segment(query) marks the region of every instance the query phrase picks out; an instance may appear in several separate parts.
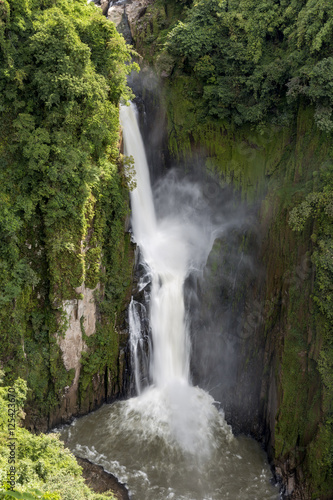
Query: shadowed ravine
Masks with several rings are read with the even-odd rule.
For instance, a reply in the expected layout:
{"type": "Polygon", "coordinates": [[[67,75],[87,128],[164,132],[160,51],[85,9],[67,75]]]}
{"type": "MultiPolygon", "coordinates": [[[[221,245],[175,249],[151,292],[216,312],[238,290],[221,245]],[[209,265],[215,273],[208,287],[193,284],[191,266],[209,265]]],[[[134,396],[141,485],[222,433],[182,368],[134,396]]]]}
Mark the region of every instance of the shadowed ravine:
{"type": "Polygon", "coordinates": [[[148,378],[152,384],[148,387],[142,387],[140,369],[140,318],[132,301],[129,317],[132,339],[133,371],[136,377],[137,397],[103,407],[94,413],[80,419],[62,431],[62,437],[76,454],[101,465],[128,485],[133,499],[146,500],[261,499],[278,499],[278,490],[271,483],[272,475],[264,453],[255,441],[245,437],[234,437],[222,414],[218,411],[212,397],[200,388],[191,386],[189,369],[190,363],[190,339],[184,302],[184,282],[190,273],[201,273],[215,240],[227,227],[238,222],[220,217],[211,217],[208,210],[198,209],[202,195],[199,183],[184,182],[180,187],[170,176],[160,183],[154,200],[150,184],[149,173],[144,148],[136,119],[134,106],[121,107],[121,122],[123,127],[125,154],[134,156],[137,184],[137,188],[131,193],[133,237],[140,248],[141,258],[148,273],[142,279],[141,288],[145,287],[150,279],[150,291],[147,295],[147,306],[151,331],[151,351],[148,378]]]}

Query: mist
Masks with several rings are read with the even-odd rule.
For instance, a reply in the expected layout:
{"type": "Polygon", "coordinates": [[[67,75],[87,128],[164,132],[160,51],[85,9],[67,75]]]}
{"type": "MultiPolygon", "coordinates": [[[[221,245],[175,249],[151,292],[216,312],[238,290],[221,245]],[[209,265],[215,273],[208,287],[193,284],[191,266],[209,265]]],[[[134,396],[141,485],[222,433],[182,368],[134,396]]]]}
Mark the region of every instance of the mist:
{"type": "MultiPolygon", "coordinates": [[[[254,256],[257,248],[256,219],[257,205],[242,202],[238,193],[230,187],[211,176],[203,173],[203,168],[197,164],[190,172],[179,169],[172,169],[154,185],[153,192],[156,215],[162,225],[175,227],[187,246],[187,267],[184,288],[187,327],[190,333],[191,355],[190,369],[192,383],[208,391],[215,400],[220,402],[223,409],[231,409],[240,404],[235,397],[240,392],[238,387],[239,379],[238,367],[241,360],[241,355],[249,296],[252,281],[261,272],[254,256]]],[[[246,411],[246,401],[242,400],[242,412],[246,411]]],[[[247,383],[247,391],[252,392],[251,387],[247,383]]],[[[166,251],[172,251],[166,242],[166,251]]]]}

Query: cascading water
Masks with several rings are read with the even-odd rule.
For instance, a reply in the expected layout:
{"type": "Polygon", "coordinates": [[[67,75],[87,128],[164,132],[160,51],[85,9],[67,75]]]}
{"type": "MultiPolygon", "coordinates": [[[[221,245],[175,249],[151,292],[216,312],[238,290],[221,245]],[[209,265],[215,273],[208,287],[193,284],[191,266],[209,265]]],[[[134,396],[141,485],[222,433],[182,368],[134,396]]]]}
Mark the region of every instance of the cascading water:
{"type": "MultiPolygon", "coordinates": [[[[193,452],[208,452],[209,439],[206,434],[210,427],[209,422],[215,415],[215,410],[209,400],[209,411],[201,412],[203,400],[210,396],[189,384],[189,363],[190,345],[187,325],[185,319],[184,293],[183,288],[190,264],[195,260],[207,258],[214,239],[213,234],[200,235],[200,239],[206,235],[205,244],[198,248],[194,243],[198,236],[198,228],[191,222],[184,227],[183,220],[168,214],[157,221],[149,175],[149,170],[133,104],[121,108],[120,114],[123,131],[125,155],[135,157],[137,188],[131,193],[133,234],[136,242],[140,248],[143,260],[150,270],[151,281],[150,308],[150,321],[153,349],[151,357],[150,375],[152,385],[141,399],[146,403],[168,405],[163,414],[167,415],[170,408],[168,425],[171,432],[184,449],[193,452]]],[[[130,318],[131,339],[137,392],[141,393],[138,352],[140,319],[132,301],[129,312],[130,318]]]]}
{"type": "Polygon", "coordinates": [[[130,342],[135,383],[136,393],[139,394],[142,392],[142,388],[140,372],[140,359],[142,355],[142,324],[140,315],[137,307],[144,307],[139,303],[134,301],[132,297],[129,307],[128,316],[129,314],[130,342]]]}
{"type": "Polygon", "coordinates": [[[137,188],[131,193],[132,213],[132,227],[135,240],[141,250],[143,259],[151,270],[152,283],[150,313],[150,322],[152,331],[154,348],[152,358],[151,375],[153,383],[157,388],[162,388],[177,381],[183,384],[188,384],[189,376],[189,345],[188,334],[185,321],[185,312],[183,292],[183,286],[187,272],[189,257],[185,232],[181,225],[165,220],[157,224],[147,162],[133,104],[129,106],[121,108],[121,121],[123,126],[124,144],[124,151],[126,155],[135,157],[137,188]]]}
{"type": "Polygon", "coordinates": [[[134,500],[174,500],[278,499],[277,489],[270,483],[271,474],[264,454],[255,442],[247,438],[234,438],[231,431],[210,395],[201,389],[191,385],[189,372],[190,344],[184,304],[184,282],[190,272],[202,270],[217,235],[222,234],[225,223],[216,223],[191,207],[200,205],[201,193],[199,184],[177,185],[171,177],[160,185],[156,195],[163,210],[156,216],[145,153],[133,105],[122,107],[120,113],[124,136],[125,154],[134,156],[137,187],[131,194],[133,234],[147,272],[139,285],[144,289],[150,278],[149,317],[152,339],[152,352],[150,358],[150,387],[143,387],[141,380],[139,352],[141,352],[142,306],[132,299],[129,310],[134,371],[138,396],[129,400],[105,406],[93,414],[78,420],[61,433],[75,453],[103,466],[128,485],[134,500]]]}

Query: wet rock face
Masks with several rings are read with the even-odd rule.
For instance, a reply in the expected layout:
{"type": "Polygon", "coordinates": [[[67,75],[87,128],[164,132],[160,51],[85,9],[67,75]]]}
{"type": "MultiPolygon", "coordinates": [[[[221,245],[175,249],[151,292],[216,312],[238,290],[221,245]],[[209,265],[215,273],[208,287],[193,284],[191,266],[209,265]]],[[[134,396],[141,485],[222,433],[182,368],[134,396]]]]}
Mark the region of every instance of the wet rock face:
{"type": "Polygon", "coordinates": [[[118,1],[110,3],[109,8],[107,14],[107,18],[114,23],[116,27],[118,32],[121,33],[128,44],[133,44],[133,40],[132,36],[133,32],[133,25],[131,29],[129,23],[127,11],[128,5],[128,0],[118,0],[118,1]]]}
{"type": "Polygon", "coordinates": [[[92,463],[89,460],[77,457],[76,460],[83,470],[82,474],[84,478],[87,485],[88,486],[97,493],[106,493],[111,492],[115,495],[118,500],[130,500],[129,494],[127,488],[123,484],[118,481],[116,477],[109,473],[105,471],[102,467],[92,463]]]}
{"type": "Polygon", "coordinates": [[[138,20],[142,18],[145,14],[148,6],[153,0],[119,0],[117,1],[111,1],[108,8],[107,16],[110,21],[114,22],[118,30],[124,37],[127,42],[128,43],[132,44],[136,32],[138,20]]]}
{"type": "Polygon", "coordinates": [[[101,0],[101,2],[100,3],[103,15],[106,15],[109,7],[109,0],[101,0]]]}
{"type": "Polygon", "coordinates": [[[141,18],[144,16],[147,10],[147,6],[153,2],[150,0],[129,0],[126,4],[126,13],[127,15],[130,28],[131,28],[132,36],[134,36],[135,23],[141,18]]]}
{"type": "Polygon", "coordinates": [[[109,7],[109,0],[93,0],[96,6],[100,7],[102,10],[103,15],[106,15],[109,7]]]}
{"type": "Polygon", "coordinates": [[[58,341],[62,354],[64,365],[67,370],[75,369],[75,375],[74,380],[68,391],[68,397],[71,397],[72,393],[77,392],[81,365],[81,357],[82,351],[86,351],[87,347],[83,340],[81,322],[83,323],[83,328],[85,333],[88,337],[94,334],[96,329],[96,306],[93,293],[97,288],[93,290],[86,288],[84,284],[75,291],[82,295],[82,299],[67,301],[64,305],[64,310],[67,316],[68,322],[68,327],[64,335],[59,337],[58,341]]]}
{"type": "Polygon", "coordinates": [[[107,17],[108,19],[114,23],[118,31],[122,30],[121,29],[121,25],[123,18],[125,14],[125,4],[121,2],[111,2],[111,4],[108,10],[107,17]]]}
{"type": "MultiPolygon", "coordinates": [[[[223,236],[215,241],[202,276],[194,280],[188,279],[185,288],[190,309],[192,346],[191,369],[194,383],[206,389],[223,408],[227,422],[232,426],[234,433],[248,433],[261,440],[264,432],[260,414],[260,401],[261,383],[264,366],[264,346],[261,337],[257,335],[258,317],[255,313],[258,300],[258,284],[256,280],[260,274],[255,258],[257,247],[256,237],[253,233],[252,222],[244,220],[244,224],[236,228],[227,230],[223,236]],[[243,241],[247,242],[247,250],[242,249],[243,241]]],[[[245,215],[240,211],[239,218],[245,215]]],[[[227,206],[220,210],[226,212],[227,206]]],[[[226,198],[225,194],[220,198],[226,198]]]]}

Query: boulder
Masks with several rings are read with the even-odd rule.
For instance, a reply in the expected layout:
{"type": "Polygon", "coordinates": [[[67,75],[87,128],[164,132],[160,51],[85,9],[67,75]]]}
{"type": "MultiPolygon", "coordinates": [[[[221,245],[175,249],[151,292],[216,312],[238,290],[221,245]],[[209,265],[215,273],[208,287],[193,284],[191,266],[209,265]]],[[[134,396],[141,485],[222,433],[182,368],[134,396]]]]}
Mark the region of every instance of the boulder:
{"type": "Polygon", "coordinates": [[[102,10],[103,15],[107,15],[108,10],[109,6],[109,0],[100,0],[100,6],[102,10]]]}
{"type": "Polygon", "coordinates": [[[114,23],[117,28],[118,29],[122,21],[124,13],[125,13],[125,9],[124,5],[120,4],[114,4],[110,6],[108,11],[107,18],[114,23]]]}
{"type": "Polygon", "coordinates": [[[132,36],[134,36],[135,30],[135,26],[137,22],[146,12],[148,5],[152,3],[152,0],[133,0],[127,2],[125,8],[128,21],[131,30],[132,36]]]}

